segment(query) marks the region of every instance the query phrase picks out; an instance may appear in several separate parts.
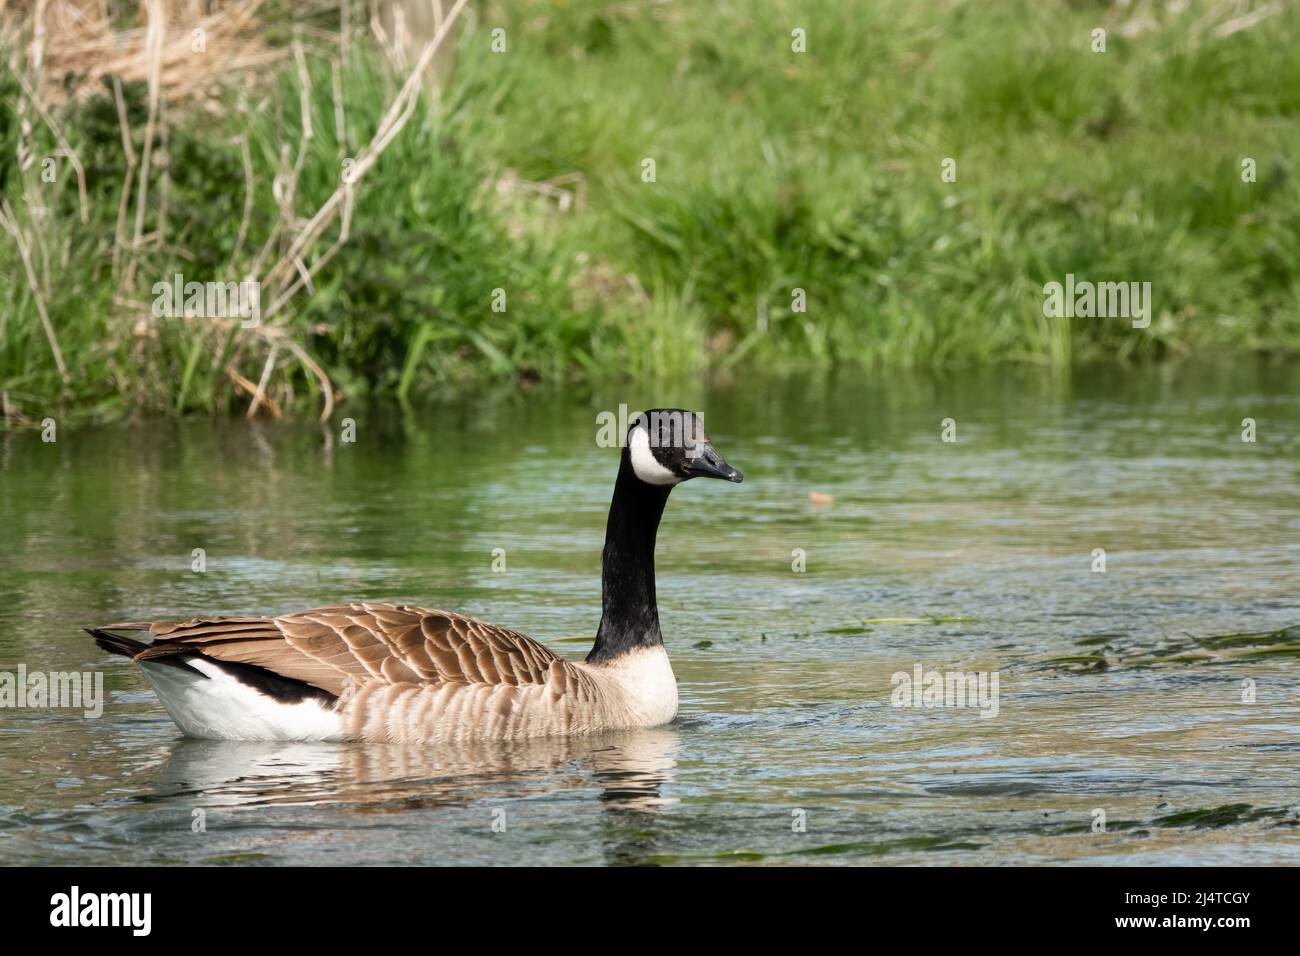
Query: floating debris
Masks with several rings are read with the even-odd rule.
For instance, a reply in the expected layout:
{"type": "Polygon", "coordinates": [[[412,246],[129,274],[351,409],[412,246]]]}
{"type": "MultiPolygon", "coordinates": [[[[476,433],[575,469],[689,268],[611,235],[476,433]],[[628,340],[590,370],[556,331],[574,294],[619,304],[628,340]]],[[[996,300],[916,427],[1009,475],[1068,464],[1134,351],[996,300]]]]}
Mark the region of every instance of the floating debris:
{"type": "Polygon", "coordinates": [[[930,617],[891,617],[869,618],[862,619],[862,623],[867,624],[928,624],[972,622],[978,622],[979,619],[970,617],[942,616],[934,616],[930,617]]]}

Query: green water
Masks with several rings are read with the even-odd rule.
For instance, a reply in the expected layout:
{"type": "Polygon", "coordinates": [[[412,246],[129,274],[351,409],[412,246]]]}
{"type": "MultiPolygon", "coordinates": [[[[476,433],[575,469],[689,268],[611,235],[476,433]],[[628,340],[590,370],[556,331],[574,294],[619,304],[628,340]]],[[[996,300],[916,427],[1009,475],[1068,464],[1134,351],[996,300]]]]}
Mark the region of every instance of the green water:
{"type": "Polygon", "coordinates": [[[395,414],[355,410],[356,442],[345,443],[334,425],[188,421],[60,431],[52,444],[29,432],[0,435],[0,671],[102,671],[108,693],[102,717],[38,708],[0,710],[0,863],[263,863],[1300,863],[1300,631],[1277,632],[1300,618],[1300,369],[1244,362],[1210,368],[1075,371],[1068,381],[1024,372],[885,379],[863,375],[728,380],[694,390],[603,389],[592,395],[502,398],[395,414]],[[623,402],[699,407],[721,453],[747,475],[743,485],[696,481],[673,492],[659,541],[660,616],[682,693],[679,721],[655,730],[448,751],[382,746],[213,743],[181,739],[141,677],[81,634],[82,624],[235,612],[276,612],[359,599],[406,601],[467,612],[533,635],[571,658],[584,655],[599,618],[599,556],[616,455],[596,446],[595,413],[623,402]],[[998,711],[891,707],[892,675],[915,668],[998,672],[998,711]],[[1257,442],[1241,441],[1244,417],[1256,419],[1257,442]],[[941,441],[942,419],[956,420],[956,443],[941,441]],[[191,571],[192,549],[206,550],[206,572],[191,571]],[[1093,572],[1095,548],[1106,549],[1106,572],[1093,572]],[[494,549],[505,549],[506,571],[492,571],[494,549]]]}

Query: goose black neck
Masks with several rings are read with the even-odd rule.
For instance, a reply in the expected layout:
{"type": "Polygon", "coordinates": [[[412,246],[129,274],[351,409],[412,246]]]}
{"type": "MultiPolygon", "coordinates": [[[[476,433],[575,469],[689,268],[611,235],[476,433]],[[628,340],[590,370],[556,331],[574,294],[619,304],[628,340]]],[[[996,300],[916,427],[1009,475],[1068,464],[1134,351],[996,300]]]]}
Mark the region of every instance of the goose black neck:
{"type": "Polygon", "coordinates": [[[602,570],[602,617],[595,643],[586,660],[590,663],[607,662],[634,649],[662,646],[662,638],[657,610],[654,565],[654,551],[658,528],[672,485],[650,485],[635,477],[627,450],[624,449],[608,518],[602,570]]]}

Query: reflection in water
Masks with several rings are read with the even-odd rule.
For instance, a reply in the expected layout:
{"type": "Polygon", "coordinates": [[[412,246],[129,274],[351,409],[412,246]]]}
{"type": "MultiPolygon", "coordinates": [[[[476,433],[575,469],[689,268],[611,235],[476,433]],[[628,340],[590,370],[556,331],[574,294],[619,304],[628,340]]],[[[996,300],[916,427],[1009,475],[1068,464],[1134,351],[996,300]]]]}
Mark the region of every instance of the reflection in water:
{"type": "Polygon", "coordinates": [[[575,738],[553,737],[499,744],[477,742],[456,747],[433,748],[398,745],[210,741],[178,738],[158,775],[155,795],[144,799],[180,799],[215,806],[348,804],[353,809],[371,812],[464,805],[469,802],[549,793],[558,787],[599,786],[601,802],[611,811],[653,813],[676,801],[661,794],[670,781],[680,740],[672,726],[575,738]]]}

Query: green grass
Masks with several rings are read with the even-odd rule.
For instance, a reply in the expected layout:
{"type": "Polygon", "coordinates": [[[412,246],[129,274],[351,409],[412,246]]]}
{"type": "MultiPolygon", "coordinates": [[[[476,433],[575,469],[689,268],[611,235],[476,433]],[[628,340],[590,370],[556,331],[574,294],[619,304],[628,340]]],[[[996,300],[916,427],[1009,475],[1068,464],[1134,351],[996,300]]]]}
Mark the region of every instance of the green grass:
{"type": "MultiPolygon", "coordinates": [[[[710,4],[523,3],[490,5],[461,29],[450,84],[429,97],[359,186],[349,242],[277,320],[349,400],[467,390],[490,380],[561,383],[612,377],[682,377],[713,369],[846,362],[893,366],[1151,359],[1242,350],[1300,350],[1300,123],[1300,10],[1291,7],[1250,29],[1215,37],[1232,5],[1201,4],[1126,36],[1126,9],[1086,2],[864,4],[850,0],[723,0],[710,4]],[[1082,279],[1151,281],[1156,314],[1146,331],[1119,320],[1044,319],[1042,285],[1070,272],[1082,279]],[[526,188],[497,189],[507,174],[533,184],[560,176],[576,200],[568,210],[526,188]],[[508,52],[491,53],[489,30],[506,27],[508,52]],[[1090,30],[1107,27],[1107,52],[1091,53],[1090,30]],[[808,53],[791,52],[792,28],[807,30],[808,53]],[[1241,182],[1242,158],[1257,161],[1257,182],[1241,182]],[[940,179],[944,158],[957,159],[957,182],[940,179]],[[643,159],[655,160],[656,182],[641,181],[643,159]],[[494,289],[506,291],[506,312],[491,310],[494,289]],[[793,289],[805,290],[806,312],[792,308],[793,289]]],[[[256,383],[270,349],[262,336],[148,315],[149,285],[178,271],[197,279],[238,279],[276,226],[272,180],[300,141],[297,75],[290,62],[240,109],[233,92],[217,114],[178,110],[170,118],[170,188],[165,242],[139,250],[126,299],[110,265],[124,159],[111,95],[68,109],[61,124],[87,170],[92,222],[81,226],[69,170],[50,186],[14,162],[21,142],[43,157],[56,145],[41,123],[24,138],[10,108],[22,100],[14,77],[0,73],[3,189],[23,220],[40,226],[42,287],[71,375],[62,383],[12,241],[0,239],[0,281],[17,289],[4,305],[0,386],[30,419],[56,409],[103,418],[128,411],[215,412],[246,407],[225,366],[256,383]],[[235,250],[245,193],[237,137],[246,131],[257,188],[244,247],[235,250]],[[35,194],[52,210],[38,221],[28,209],[35,194]]],[[[361,42],[341,69],[346,132],[338,142],[327,56],[309,55],[314,133],[298,184],[295,215],[307,218],[337,186],[341,160],[365,144],[402,79],[361,42]]],[[[280,348],[269,395],[289,408],[315,408],[316,380],[300,357],[280,348]]],[[[145,91],[126,90],[138,152],[145,121],[145,91]]],[[[152,182],[148,226],[157,225],[160,183],[152,182]]]]}

